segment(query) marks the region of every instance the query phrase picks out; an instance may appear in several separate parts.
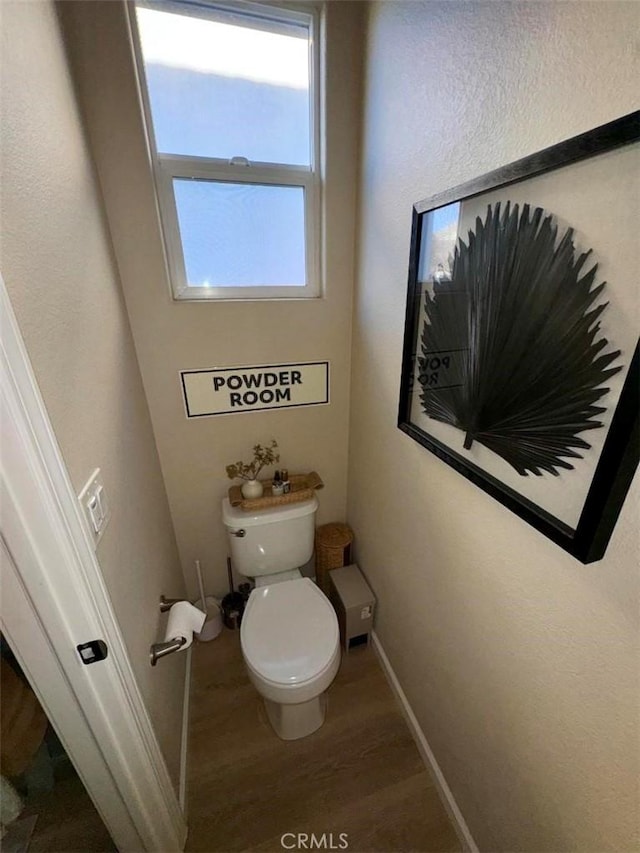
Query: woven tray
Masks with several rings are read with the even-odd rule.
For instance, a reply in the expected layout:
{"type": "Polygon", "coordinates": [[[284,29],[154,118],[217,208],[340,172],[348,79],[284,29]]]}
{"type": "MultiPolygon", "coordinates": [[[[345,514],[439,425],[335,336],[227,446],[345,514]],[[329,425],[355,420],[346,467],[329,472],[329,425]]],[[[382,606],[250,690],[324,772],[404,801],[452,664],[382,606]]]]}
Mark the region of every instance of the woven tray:
{"type": "Polygon", "coordinates": [[[272,496],[271,491],[272,479],[262,480],[264,491],[263,496],[259,498],[245,499],[242,495],[240,485],[232,486],[229,490],[229,501],[233,507],[239,507],[243,510],[248,511],[264,510],[270,508],[292,504],[310,499],[315,490],[323,488],[324,484],[316,471],[305,474],[290,475],[291,491],[281,496],[272,496]]]}

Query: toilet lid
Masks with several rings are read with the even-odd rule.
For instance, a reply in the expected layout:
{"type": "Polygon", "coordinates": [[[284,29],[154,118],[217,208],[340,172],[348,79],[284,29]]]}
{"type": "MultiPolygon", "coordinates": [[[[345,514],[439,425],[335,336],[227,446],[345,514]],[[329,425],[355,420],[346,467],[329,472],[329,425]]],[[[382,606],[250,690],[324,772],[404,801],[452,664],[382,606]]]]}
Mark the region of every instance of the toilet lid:
{"type": "Polygon", "coordinates": [[[255,671],[268,680],[282,684],[295,684],[314,678],[330,664],[339,643],[339,632],[336,615],[327,598],[309,578],[302,578],[253,589],[241,623],[241,644],[246,661],[255,671]]]}

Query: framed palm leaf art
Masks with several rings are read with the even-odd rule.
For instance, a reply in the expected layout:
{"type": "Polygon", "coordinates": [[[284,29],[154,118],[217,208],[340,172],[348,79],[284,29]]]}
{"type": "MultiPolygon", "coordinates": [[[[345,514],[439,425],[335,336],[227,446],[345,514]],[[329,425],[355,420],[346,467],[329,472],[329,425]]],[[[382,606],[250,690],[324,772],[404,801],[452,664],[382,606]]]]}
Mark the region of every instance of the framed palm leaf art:
{"type": "Polygon", "coordinates": [[[639,434],[640,226],[640,113],[633,113],[414,205],[398,427],[585,564],[602,558],[638,463],[639,434]]]}

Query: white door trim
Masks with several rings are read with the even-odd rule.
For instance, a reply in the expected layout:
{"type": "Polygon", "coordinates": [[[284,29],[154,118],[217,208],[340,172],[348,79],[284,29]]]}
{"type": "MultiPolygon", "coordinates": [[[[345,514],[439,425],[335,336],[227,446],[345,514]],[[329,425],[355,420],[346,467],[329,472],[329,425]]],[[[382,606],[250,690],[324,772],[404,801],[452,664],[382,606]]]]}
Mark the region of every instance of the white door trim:
{"type": "Polygon", "coordinates": [[[2,452],[0,458],[0,497],[2,509],[2,603],[1,626],[83,780],[119,850],[177,852],[184,847],[186,828],[171,780],[131,666],[128,655],[78,503],[34,377],[6,289],[0,275],[0,399],[2,414],[2,452]],[[82,665],[76,645],[99,637],[105,641],[109,650],[107,659],[89,666],[82,665]]]}

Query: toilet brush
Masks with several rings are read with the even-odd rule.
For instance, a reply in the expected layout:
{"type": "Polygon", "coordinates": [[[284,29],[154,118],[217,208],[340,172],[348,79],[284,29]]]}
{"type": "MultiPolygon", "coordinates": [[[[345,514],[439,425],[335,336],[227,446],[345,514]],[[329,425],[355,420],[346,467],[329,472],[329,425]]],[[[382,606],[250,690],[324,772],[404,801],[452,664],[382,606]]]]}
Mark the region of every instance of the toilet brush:
{"type": "Polygon", "coordinates": [[[227,558],[227,567],[230,592],[224,597],[221,604],[223,615],[223,619],[225,626],[231,629],[236,629],[240,627],[245,604],[244,598],[242,594],[234,591],[232,568],[230,558],[227,558]]]}
{"type": "Polygon", "coordinates": [[[200,561],[196,559],[195,564],[196,572],[200,594],[201,609],[206,613],[206,619],[205,624],[202,630],[197,636],[200,641],[207,641],[213,639],[219,634],[222,629],[222,618],[220,604],[218,600],[212,597],[207,598],[205,594],[204,586],[200,561]]]}
{"type": "Polygon", "coordinates": [[[207,609],[201,566],[199,560],[195,560],[195,565],[196,571],[200,594],[200,600],[202,604],[202,609],[206,611],[207,609]]]}
{"type": "Polygon", "coordinates": [[[231,559],[227,556],[227,568],[229,587],[229,592],[232,593],[234,592],[233,576],[232,569],[231,559]]]}

